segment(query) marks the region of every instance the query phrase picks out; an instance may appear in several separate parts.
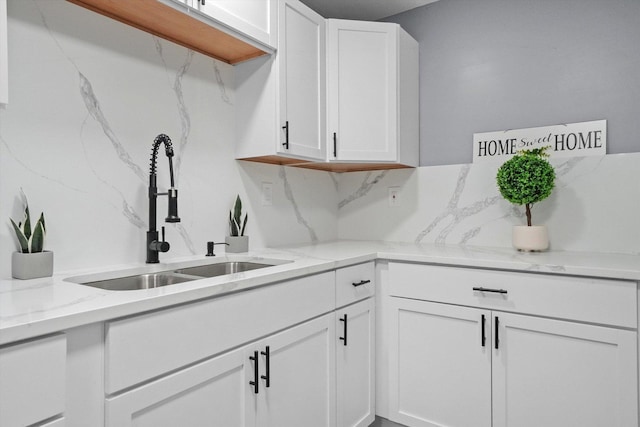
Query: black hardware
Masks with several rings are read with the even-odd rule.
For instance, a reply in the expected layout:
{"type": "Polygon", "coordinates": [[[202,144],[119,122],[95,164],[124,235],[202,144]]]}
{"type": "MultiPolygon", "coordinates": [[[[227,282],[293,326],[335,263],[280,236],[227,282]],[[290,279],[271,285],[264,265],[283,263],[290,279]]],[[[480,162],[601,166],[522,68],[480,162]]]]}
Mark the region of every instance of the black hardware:
{"type": "Polygon", "coordinates": [[[495,349],[498,349],[499,347],[499,319],[496,315],[495,320],[495,349]]]}
{"type": "Polygon", "coordinates": [[[361,286],[367,284],[371,282],[371,280],[363,280],[361,281],[356,283],[352,283],[352,286],[356,287],[361,286]]]}
{"type": "Polygon", "coordinates": [[[335,132],[333,134],[333,156],[337,158],[337,136],[335,132]]]}
{"type": "Polygon", "coordinates": [[[494,293],[507,294],[508,292],[507,290],[503,289],[495,289],[480,287],[472,287],[473,291],[485,292],[494,293]]]}
{"type": "Polygon", "coordinates": [[[484,314],[482,315],[481,316],[481,346],[485,348],[486,340],[485,328],[486,322],[486,318],[484,314]]]}
{"type": "Polygon", "coordinates": [[[168,214],[164,222],[173,223],[181,222],[178,215],[177,194],[177,189],[175,188],[173,167],[172,159],[174,155],[171,139],[166,134],[160,134],[154,139],[151,158],[150,169],[148,193],[149,203],[149,228],[147,232],[146,247],[146,263],[159,263],[159,252],[167,252],[170,247],[169,243],[164,240],[164,227],[162,241],[159,241],[158,236],[156,215],[157,205],[157,197],[163,195],[168,195],[168,214]],[[157,176],[156,172],[158,151],[161,144],[165,145],[165,153],[169,163],[170,183],[170,187],[166,193],[159,193],[157,190],[157,176]]]}
{"type": "Polygon", "coordinates": [[[283,147],[288,150],[289,148],[289,122],[287,121],[286,120],[285,124],[286,125],[281,128],[285,130],[285,142],[281,145],[285,146],[283,147]]]}
{"type": "Polygon", "coordinates": [[[259,384],[258,380],[259,376],[258,357],[258,351],[254,351],[254,355],[248,358],[254,362],[254,381],[251,381],[248,383],[254,387],[254,393],[257,394],[259,393],[259,384]]]}
{"type": "Polygon", "coordinates": [[[201,0],[201,5],[205,6],[203,5],[205,5],[205,0],[201,0]]]}
{"type": "Polygon", "coordinates": [[[208,243],[207,241],[207,252],[206,256],[216,256],[214,252],[214,246],[217,245],[229,245],[229,244],[224,242],[220,243],[217,243],[209,241],[208,243]]]}
{"type": "Polygon", "coordinates": [[[343,337],[339,337],[339,339],[343,341],[345,347],[346,345],[347,347],[347,314],[344,314],[343,318],[338,319],[342,322],[344,322],[343,331],[343,337]]]}
{"type": "Polygon", "coordinates": [[[265,351],[261,352],[261,354],[265,356],[265,374],[260,377],[265,380],[265,387],[269,388],[270,386],[270,347],[266,345],[265,351]]]}

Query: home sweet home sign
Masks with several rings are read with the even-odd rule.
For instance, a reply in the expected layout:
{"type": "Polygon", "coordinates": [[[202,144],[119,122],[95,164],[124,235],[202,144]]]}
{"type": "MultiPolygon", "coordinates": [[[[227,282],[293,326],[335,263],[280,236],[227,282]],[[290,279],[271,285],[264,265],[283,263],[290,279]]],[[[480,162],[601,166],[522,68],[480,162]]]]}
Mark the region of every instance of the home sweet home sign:
{"type": "Polygon", "coordinates": [[[504,162],[521,150],[548,147],[547,153],[554,158],[599,155],[606,155],[606,120],[593,121],[542,127],[501,131],[473,134],[473,145],[474,149],[473,158],[474,163],[489,161],[495,161],[504,162]]]}

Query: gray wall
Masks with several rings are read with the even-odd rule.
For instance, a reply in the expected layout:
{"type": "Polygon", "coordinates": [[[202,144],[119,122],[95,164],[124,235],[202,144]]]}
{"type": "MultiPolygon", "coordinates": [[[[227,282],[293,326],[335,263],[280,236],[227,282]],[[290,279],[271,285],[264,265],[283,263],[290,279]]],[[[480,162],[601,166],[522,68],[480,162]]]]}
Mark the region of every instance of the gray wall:
{"type": "Polygon", "coordinates": [[[420,42],[420,98],[421,166],[467,163],[472,161],[472,134],[478,132],[522,128],[604,119],[608,120],[608,153],[640,152],[640,0],[442,0],[386,19],[399,24],[420,42]]]}

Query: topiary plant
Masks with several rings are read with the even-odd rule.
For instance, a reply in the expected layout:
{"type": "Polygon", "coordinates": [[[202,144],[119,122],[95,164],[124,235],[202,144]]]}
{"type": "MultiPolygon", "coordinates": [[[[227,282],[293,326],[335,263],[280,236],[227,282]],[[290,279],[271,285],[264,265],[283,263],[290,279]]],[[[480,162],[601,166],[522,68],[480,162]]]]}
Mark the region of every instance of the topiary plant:
{"type": "Polygon", "coordinates": [[[28,205],[25,200],[25,212],[23,222],[16,224],[14,220],[10,218],[11,223],[14,229],[22,253],[37,253],[42,252],[43,248],[44,239],[46,232],[45,220],[42,212],[34,227],[32,229],[30,214],[28,205]]]}
{"type": "Polygon", "coordinates": [[[229,216],[230,231],[230,235],[235,237],[240,236],[244,236],[244,234],[248,218],[248,214],[245,214],[243,221],[241,221],[242,213],[242,205],[240,197],[238,195],[235,202],[234,208],[230,211],[229,216]]]}
{"type": "Polygon", "coordinates": [[[550,156],[545,152],[550,146],[540,148],[520,151],[513,157],[505,162],[499,169],[497,175],[497,185],[502,196],[510,202],[519,205],[524,205],[526,210],[527,225],[531,227],[531,208],[533,204],[543,200],[550,195],[554,187],[555,173],[553,168],[546,158],[550,156]]]}

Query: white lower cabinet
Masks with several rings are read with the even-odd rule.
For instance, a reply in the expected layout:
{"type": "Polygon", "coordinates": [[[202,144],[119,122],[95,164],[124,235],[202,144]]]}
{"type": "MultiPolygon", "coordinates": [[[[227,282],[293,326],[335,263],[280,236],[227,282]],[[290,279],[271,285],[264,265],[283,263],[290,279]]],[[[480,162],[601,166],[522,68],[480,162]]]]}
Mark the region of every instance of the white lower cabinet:
{"type": "Polygon", "coordinates": [[[493,331],[498,323],[497,333],[499,341],[497,350],[493,337],[493,351],[492,375],[493,381],[493,427],[516,426],[520,427],[557,426],[599,427],[604,426],[629,427],[638,425],[637,398],[637,383],[636,332],[626,330],[504,313],[493,312],[493,331]]]}
{"type": "Polygon", "coordinates": [[[253,361],[246,374],[251,377],[252,384],[247,383],[251,390],[252,398],[248,408],[251,413],[255,411],[256,427],[327,427],[334,426],[335,412],[334,394],[335,374],[334,314],[330,313],[262,340],[251,347],[248,357],[258,357],[258,370],[253,361]]]}
{"type": "Polygon", "coordinates": [[[66,365],[67,351],[67,342],[64,333],[21,343],[0,347],[0,427],[21,427],[34,425],[64,427],[66,365]]]}
{"type": "Polygon", "coordinates": [[[375,298],[369,298],[358,303],[336,310],[336,374],[337,422],[337,427],[367,427],[375,420],[375,298]]]}
{"type": "Polygon", "coordinates": [[[254,412],[246,408],[250,401],[248,380],[246,376],[249,369],[249,360],[245,357],[246,349],[241,348],[170,375],[113,398],[108,398],[106,402],[106,427],[151,427],[200,426],[211,425],[247,427],[254,426],[254,412]]]}
{"type": "MultiPolygon", "coordinates": [[[[491,427],[491,354],[489,336],[485,335],[484,346],[482,340],[482,314],[489,321],[490,312],[471,308],[399,298],[390,298],[390,306],[392,313],[390,329],[391,335],[390,370],[389,374],[390,406],[393,420],[410,426],[491,427]]],[[[485,333],[490,334],[488,326],[485,333]]]]}
{"type": "Polygon", "coordinates": [[[486,426],[501,427],[638,426],[637,331],[511,313],[394,297],[390,297],[391,324],[389,328],[392,349],[389,354],[390,419],[410,426],[425,427],[479,427],[486,426]]]}
{"type": "Polygon", "coordinates": [[[207,425],[237,427],[284,427],[291,426],[328,427],[333,426],[334,412],[333,393],[335,373],[333,314],[331,313],[182,370],[107,400],[106,407],[106,426],[111,427],[198,427],[207,425]]]}

